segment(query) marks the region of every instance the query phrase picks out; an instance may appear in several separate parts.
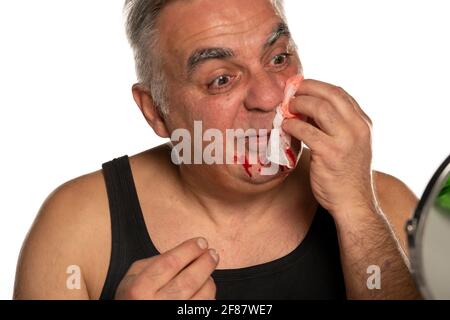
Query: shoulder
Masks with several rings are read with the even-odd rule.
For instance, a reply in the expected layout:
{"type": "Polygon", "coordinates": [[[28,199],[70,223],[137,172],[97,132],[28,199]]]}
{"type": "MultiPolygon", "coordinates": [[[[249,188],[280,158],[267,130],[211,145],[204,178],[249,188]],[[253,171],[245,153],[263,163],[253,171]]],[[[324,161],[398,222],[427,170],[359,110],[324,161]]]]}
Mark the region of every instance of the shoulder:
{"type": "Polygon", "coordinates": [[[407,246],[406,233],[404,228],[408,219],[411,218],[418,203],[418,198],[414,193],[404,182],[392,175],[383,172],[373,171],[374,183],[375,190],[380,207],[393,228],[394,232],[405,250],[407,246]]]}
{"type": "MultiPolygon", "coordinates": [[[[111,246],[111,226],[108,196],[103,171],[99,170],[71,180],[57,187],[44,201],[28,233],[21,250],[17,267],[14,297],[20,299],[43,299],[98,298],[103,287],[109,265],[111,246]],[[68,276],[67,269],[72,266],[78,266],[81,272],[81,290],[68,290],[66,284],[68,276]]],[[[156,189],[155,184],[161,189],[161,176],[168,172],[166,161],[170,154],[168,147],[163,145],[130,157],[130,162],[134,179],[139,191],[146,195],[148,188],[156,189]]]]}
{"type": "Polygon", "coordinates": [[[105,187],[101,171],[98,171],[76,178],[63,184],[54,190],[43,203],[23,244],[18,263],[14,298],[32,299],[89,298],[89,291],[86,280],[93,276],[92,259],[94,249],[98,257],[102,259],[102,252],[107,252],[109,231],[108,205],[105,187]],[[74,267],[79,268],[81,279],[81,288],[77,290],[71,290],[67,288],[66,282],[69,275],[67,270],[74,267]]]}

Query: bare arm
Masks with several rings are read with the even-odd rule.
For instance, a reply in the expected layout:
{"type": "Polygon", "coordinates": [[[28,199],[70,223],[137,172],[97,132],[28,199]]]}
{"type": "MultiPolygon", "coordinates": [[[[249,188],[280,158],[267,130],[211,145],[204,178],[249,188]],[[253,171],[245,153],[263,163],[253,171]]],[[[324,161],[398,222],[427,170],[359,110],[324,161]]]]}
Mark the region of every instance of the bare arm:
{"type": "Polygon", "coordinates": [[[336,221],[341,252],[341,256],[348,298],[353,299],[415,299],[420,298],[408,268],[409,262],[406,253],[406,238],[403,228],[404,224],[413,211],[418,200],[407,187],[394,178],[386,175],[376,174],[379,205],[375,204],[373,207],[349,208],[347,212],[341,212],[335,216],[341,218],[336,221]],[[380,271],[379,288],[373,285],[377,267],[380,271]]]}
{"type": "Polygon", "coordinates": [[[13,299],[90,299],[89,293],[85,275],[87,274],[86,265],[88,248],[93,248],[93,237],[95,220],[92,213],[92,196],[88,196],[90,192],[88,178],[81,178],[67,183],[55,190],[43,204],[24,242],[20,255],[17,267],[13,299]]]}

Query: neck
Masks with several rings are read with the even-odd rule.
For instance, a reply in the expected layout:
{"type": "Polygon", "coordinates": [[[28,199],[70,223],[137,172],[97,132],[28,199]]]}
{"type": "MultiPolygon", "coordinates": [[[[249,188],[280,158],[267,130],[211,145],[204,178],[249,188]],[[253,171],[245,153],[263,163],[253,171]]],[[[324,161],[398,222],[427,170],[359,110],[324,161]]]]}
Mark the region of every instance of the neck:
{"type": "Polygon", "coordinates": [[[201,170],[195,167],[189,167],[179,166],[178,171],[183,190],[188,202],[196,209],[197,214],[205,215],[216,227],[229,227],[237,224],[248,225],[255,225],[259,222],[270,221],[274,219],[287,219],[294,213],[302,212],[310,199],[310,189],[303,168],[296,168],[288,177],[275,179],[267,183],[256,185],[242,181],[234,181],[226,183],[211,183],[211,181],[221,181],[214,177],[202,175],[201,170]]]}

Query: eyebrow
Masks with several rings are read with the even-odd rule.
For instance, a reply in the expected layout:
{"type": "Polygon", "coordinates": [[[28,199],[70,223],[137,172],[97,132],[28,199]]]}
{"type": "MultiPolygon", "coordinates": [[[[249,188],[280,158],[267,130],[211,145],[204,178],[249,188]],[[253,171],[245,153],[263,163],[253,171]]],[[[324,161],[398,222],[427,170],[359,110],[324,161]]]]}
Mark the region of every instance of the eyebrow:
{"type": "MultiPolygon", "coordinates": [[[[233,50],[229,48],[217,47],[213,47],[211,48],[203,48],[195,50],[189,57],[187,61],[187,67],[186,67],[188,76],[191,77],[191,76],[197,67],[208,60],[217,59],[227,59],[236,56],[233,50]]],[[[290,32],[286,23],[280,21],[276,26],[271,33],[264,44],[261,50],[265,50],[270,47],[274,45],[281,37],[285,36],[289,38],[291,37],[290,32]]]]}
{"type": "Polygon", "coordinates": [[[291,34],[288,27],[286,23],[282,22],[281,21],[276,27],[268,38],[263,48],[266,49],[271,46],[275,44],[278,40],[280,37],[285,36],[289,38],[291,37],[291,34]]]}

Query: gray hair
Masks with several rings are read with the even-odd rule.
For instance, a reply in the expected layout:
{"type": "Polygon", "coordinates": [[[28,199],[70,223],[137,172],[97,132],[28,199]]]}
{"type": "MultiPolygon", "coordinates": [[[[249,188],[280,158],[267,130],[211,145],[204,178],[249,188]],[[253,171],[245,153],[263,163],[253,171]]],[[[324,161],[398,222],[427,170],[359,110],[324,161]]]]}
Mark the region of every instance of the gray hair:
{"type": "MultiPolygon", "coordinates": [[[[163,61],[158,47],[159,35],[157,24],[159,15],[162,9],[170,2],[175,0],[125,0],[124,13],[126,17],[126,31],[129,42],[134,53],[136,73],[139,82],[149,89],[153,101],[161,116],[166,117],[169,111],[167,80],[163,68],[163,61]]],[[[277,14],[286,22],[283,0],[269,0],[272,4],[277,14]]]]}

